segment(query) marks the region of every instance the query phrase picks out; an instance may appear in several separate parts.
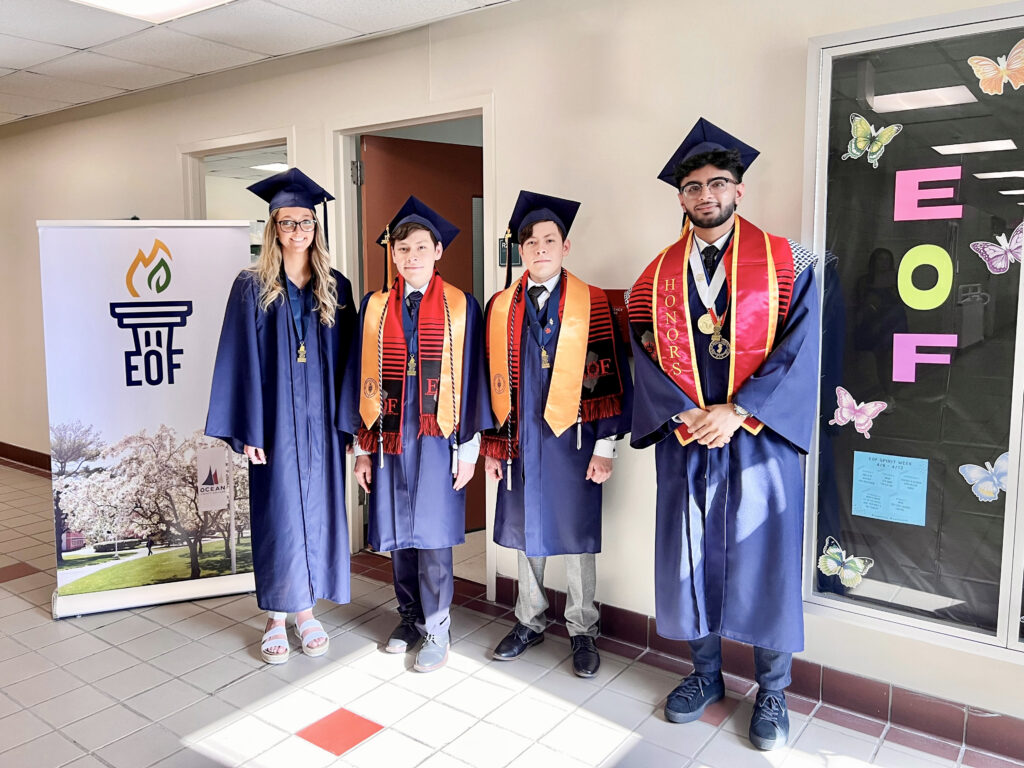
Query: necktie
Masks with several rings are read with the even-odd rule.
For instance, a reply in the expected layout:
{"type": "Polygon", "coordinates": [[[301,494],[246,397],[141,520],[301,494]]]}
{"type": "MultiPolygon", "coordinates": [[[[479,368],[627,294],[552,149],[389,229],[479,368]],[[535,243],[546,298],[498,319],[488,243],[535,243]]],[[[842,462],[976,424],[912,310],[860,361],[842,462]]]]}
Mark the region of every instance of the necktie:
{"type": "Polygon", "coordinates": [[[541,310],[541,297],[547,294],[547,289],[542,285],[537,285],[528,289],[528,293],[532,303],[538,312],[541,310]]]}
{"type": "Polygon", "coordinates": [[[705,247],[701,252],[704,265],[708,276],[711,276],[715,268],[715,261],[719,251],[717,247],[713,244],[705,247]]]}
{"type": "Polygon", "coordinates": [[[419,291],[412,291],[406,299],[406,303],[412,318],[415,319],[417,315],[419,306],[424,295],[419,291]]]}

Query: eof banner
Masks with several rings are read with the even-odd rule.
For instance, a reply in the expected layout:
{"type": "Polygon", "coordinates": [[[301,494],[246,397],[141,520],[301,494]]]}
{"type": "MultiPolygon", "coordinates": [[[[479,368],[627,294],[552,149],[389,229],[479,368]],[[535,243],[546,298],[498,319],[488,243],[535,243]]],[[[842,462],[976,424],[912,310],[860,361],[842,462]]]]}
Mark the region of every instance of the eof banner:
{"type": "Polygon", "coordinates": [[[247,468],[244,460],[221,443],[203,435],[216,348],[226,301],[234,277],[250,263],[248,222],[39,222],[41,269],[57,559],[57,588],[53,615],[61,616],[252,590],[247,468]]]}

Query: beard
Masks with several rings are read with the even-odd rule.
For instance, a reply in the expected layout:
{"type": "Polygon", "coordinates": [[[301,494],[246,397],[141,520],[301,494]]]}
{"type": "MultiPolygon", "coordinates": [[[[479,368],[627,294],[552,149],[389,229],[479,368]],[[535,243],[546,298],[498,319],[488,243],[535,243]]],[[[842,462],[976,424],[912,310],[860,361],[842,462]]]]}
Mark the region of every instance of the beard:
{"type": "Polygon", "coordinates": [[[694,212],[687,211],[693,225],[703,229],[712,229],[726,223],[734,214],[736,209],[735,200],[727,205],[723,205],[717,213],[712,212],[704,215],[694,212]]]}

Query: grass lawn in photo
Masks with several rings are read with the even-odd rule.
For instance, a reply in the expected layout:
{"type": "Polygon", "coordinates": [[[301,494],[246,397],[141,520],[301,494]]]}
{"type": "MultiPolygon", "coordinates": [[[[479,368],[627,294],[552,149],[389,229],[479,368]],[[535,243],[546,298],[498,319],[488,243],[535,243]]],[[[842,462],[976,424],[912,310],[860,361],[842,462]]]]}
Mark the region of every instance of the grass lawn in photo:
{"type": "MultiPolygon", "coordinates": [[[[189,580],[190,562],[188,547],[180,548],[134,559],[108,567],[83,577],[59,588],[59,595],[72,595],[177,581],[189,580]]],[[[223,539],[211,539],[203,542],[204,552],[198,556],[202,577],[230,575],[230,556],[224,552],[223,539]]],[[[242,573],[252,571],[251,539],[244,538],[236,545],[236,572],[242,573]]]]}
{"type": "Polygon", "coordinates": [[[138,548],[120,549],[117,553],[113,552],[105,553],[92,553],[77,555],[70,553],[64,553],[63,558],[64,562],[59,566],[60,570],[96,565],[115,560],[128,553],[136,553],[138,548]]]}

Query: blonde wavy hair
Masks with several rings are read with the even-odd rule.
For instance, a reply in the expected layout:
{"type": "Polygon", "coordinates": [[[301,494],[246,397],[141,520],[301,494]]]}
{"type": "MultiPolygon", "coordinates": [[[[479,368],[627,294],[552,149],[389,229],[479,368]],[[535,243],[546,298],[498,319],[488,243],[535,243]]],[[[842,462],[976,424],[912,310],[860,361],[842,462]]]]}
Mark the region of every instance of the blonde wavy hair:
{"type": "MultiPolygon", "coordinates": [[[[283,254],[277,235],[276,225],[278,210],[271,212],[264,230],[260,259],[248,269],[257,276],[260,287],[260,308],[265,312],[287,291],[281,279],[283,254]]],[[[314,292],[321,323],[327,326],[334,326],[338,301],[336,280],[331,272],[330,259],[322,233],[322,227],[315,211],[310,210],[311,216],[316,222],[313,242],[308,251],[312,268],[314,292]]]]}

